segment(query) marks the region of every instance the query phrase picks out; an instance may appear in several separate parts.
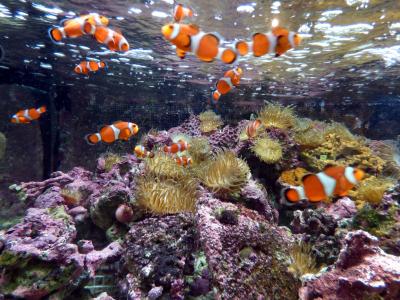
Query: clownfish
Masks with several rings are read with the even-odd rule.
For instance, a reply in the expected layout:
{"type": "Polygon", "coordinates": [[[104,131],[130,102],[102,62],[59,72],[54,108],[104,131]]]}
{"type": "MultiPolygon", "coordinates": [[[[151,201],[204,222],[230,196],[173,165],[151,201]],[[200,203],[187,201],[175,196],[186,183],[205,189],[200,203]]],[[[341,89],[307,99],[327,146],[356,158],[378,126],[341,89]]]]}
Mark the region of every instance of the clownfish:
{"type": "Polygon", "coordinates": [[[202,32],[197,26],[192,24],[188,25],[184,24],[175,23],[173,24],[168,24],[162,27],[162,33],[166,39],[176,46],[176,50],[177,56],[183,59],[188,51],[194,54],[201,60],[207,62],[211,62],[215,59],[219,59],[226,64],[231,64],[236,60],[237,56],[236,51],[232,49],[220,47],[220,38],[215,34],[202,32]]]}
{"type": "Polygon", "coordinates": [[[100,15],[96,13],[90,13],[92,14],[83,15],[79,17],[72,19],[68,19],[61,22],[62,26],[58,27],[51,28],[49,31],[49,35],[51,39],[55,42],[60,42],[64,38],[74,38],[79,37],[90,32],[86,32],[85,27],[90,26],[106,26],[109,24],[109,20],[107,17],[100,15]]]}
{"type": "Polygon", "coordinates": [[[117,140],[122,140],[127,141],[132,136],[138,134],[139,128],[137,124],[130,122],[121,121],[117,121],[110,125],[106,125],[101,128],[98,133],[90,134],[85,136],[86,141],[91,145],[97,144],[101,141],[105,143],[111,144],[117,140]]]}
{"type": "Polygon", "coordinates": [[[136,145],[134,149],[134,151],[135,155],[139,158],[143,158],[147,157],[152,158],[154,157],[154,153],[150,151],[147,150],[144,146],[140,145],[136,145]]]}
{"type": "Polygon", "coordinates": [[[174,154],[178,152],[181,152],[186,150],[190,147],[188,143],[182,140],[177,141],[179,142],[173,144],[170,146],[165,146],[163,147],[163,151],[166,153],[174,154]]]}
{"type": "Polygon", "coordinates": [[[93,32],[91,32],[95,39],[100,43],[107,45],[110,50],[113,51],[121,51],[125,52],[129,50],[129,44],[124,36],[119,32],[113,30],[109,28],[102,26],[96,26],[93,32]]]}
{"type": "Polygon", "coordinates": [[[192,161],[192,159],[191,158],[186,156],[181,156],[183,157],[179,157],[175,158],[175,162],[176,161],[178,165],[184,166],[188,166],[191,165],[192,161]]]}
{"type": "Polygon", "coordinates": [[[77,65],[74,69],[75,72],[79,74],[84,74],[86,75],[90,73],[88,72],[94,72],[98,71],[98,70],[106,67],[106,65],[104,62],[86,61],[82,61],[81,63],[77,65]]]}
{"type": "Polygon", "coordinates": [[[177,4],[174,8],[173,14],[175,22],[179,23],[180,22],[185,18],[188,17],[192,17],[193,15],[193,11],[189,8],[185,7],[181,4],[177,4]]]}
{"type": "Polygon", "coordinates": [[[250,121],[246,127],[246,134],[248,137],[249,138],[254,138],[257,134],[258,129],[259,129],[262,124],[262,122],[258,119],[257,119],[253,121],[250,121]]]}
{"type": "Polygon", "coordinates": [[[301,41],[301,37],[297,33],[293,32],[281,27],[274,27],[271,32],[265,33],[255,33],[252,37],[252,41],[250,42],[240,41],[236,43],[235,47],[239,54],[243,56],[247,54],[251,51],[253,55],[257,57],[262,56],[268,53],[275,54],[275,57],[278,57],[283,54],[287,51],[298,46],[301,41]]]}
{"type": "Polygon", "coordinates": [[[32,120],[36,120],[40,118],[41,114],[45,113],[46,111],[46,106],[40,106],[42,107],[36,109],[34,108],[22,110],[18,111],[17,113],[12,116],[11,121],[13,123],[20,123],[29,124],[32,120]]]}
{"type": "Polygon", "coordinates": [[[224,74],[224,77],[220,78],[216,84],[216,89],[212,94],[212,95],[214,102],[218,101],[221,95],[227,94],[230,90],[239,85],[240,81],[240,78],[242,74],[242,70],[239,66],[235,68],[228,71],[224,74]]]}
{"type": "Polygon", "coordinates": [[[327,166],[323,171],[316,174],[311,174],[305,175],[302,179],[302,186],[294,186],[287,188],[282,191],[282,198],[291,204],[299,202],[301,200],[307,200],[312,203],[316,203],[327,199],[332,196],[337,196],[342,197],[348,195],[348,192],[361,181],[365,174],[362,170],[353,167],[333,166],[327,166]]]}

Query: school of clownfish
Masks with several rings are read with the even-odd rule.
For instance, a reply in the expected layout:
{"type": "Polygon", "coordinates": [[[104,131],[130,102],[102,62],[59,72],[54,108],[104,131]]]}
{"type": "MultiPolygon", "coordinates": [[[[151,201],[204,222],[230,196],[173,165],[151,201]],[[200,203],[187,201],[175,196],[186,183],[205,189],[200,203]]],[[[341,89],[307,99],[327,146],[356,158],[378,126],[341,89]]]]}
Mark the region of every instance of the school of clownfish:
{"type": "MultiPolygon", "coordinates": [[[[176,55],[183,60],[188,52],[196,55],[201,61],[211,62],[217,59],[226,64],[233,64],[239,56],[251,54],[257,58],[266,54],[273,54],[277,57],[300,44],[301,40],[300,35],[281,27],[276,27],[266,33],[255,33],[250,41],[238,41],[235,45],[234,49],[221,47],[221,39],[218,34],[202,32],[197,25],[180,23],[186,18],[193,16],[193,10],[178,3],[173,10],[174,23],[168,24],[162,27],[161,31],[165,39],[176,46],[176,55]]],[[[301,186],[292,186],[282,190],[282,198],[285,204],[290,205],[306,200],[312,203],[317,203],[335,196],[346,196],[350,190],[360,182],[364,176],[364,172],[358,168],[337,166],[328,166],[323,171],[316,174],[309,174],[303,177],[301,186]]],[[[75,18],[62,21],[60,26],[54,27],[49,30],[49,36],[54,42],[58,43],[67,38],[75,38],[90,34],[97,42],[104,44],[112,51],[120,51],[124,52],[129,50],[129,44],[121,32],[109,28],[109,19],[96,13],[90,13],[75,18]]],[[[137,124],[125,121],[117,121],[112,124],[101,127],[98,132],[86,135],[85,139],[91,146],[101,142],[111,144],[118,140],[128,141],[132,136],[137,135],[139,128],[137,124]]],[[[211,95],[213,102],[217,103],[221,96],[226,94],[239,85],[243,70],[237,66],[226,72],[216,83],[211,95]]],[[[190,145],[185,140],[179,140],[175,143],[163,146],[160,150],[166,154],[173,155],[177,164],[188,167],[192,162],[190,157],[176,155],[189,149],[190,145]]],[[[46,111],[46,106],[21,110],[11,117],[11,123],[28,124],[37,119],[46,111]]],[[[73,70],[78,74],[87,75],[91,72],[96,72],[107,67],[104,61],[81,61],[73,70]]],[[[262,126],[261,121],[257,119],[249,122],[245,130],[246,134],[249,139],[256,137],[258,131],[262,126]]],[[[154,152],[147,150],[143,145],[136,145],[133,151],[138,158],[154,158],[154,152]]]]}

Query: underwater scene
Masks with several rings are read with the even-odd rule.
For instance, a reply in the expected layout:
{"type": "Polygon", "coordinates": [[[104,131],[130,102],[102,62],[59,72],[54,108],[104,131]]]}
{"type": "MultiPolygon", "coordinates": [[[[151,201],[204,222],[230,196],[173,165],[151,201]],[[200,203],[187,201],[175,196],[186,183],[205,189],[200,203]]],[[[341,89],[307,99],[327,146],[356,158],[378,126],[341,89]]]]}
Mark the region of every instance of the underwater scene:
{"type": "Polygon", "coordinates": [[[400,0],[289,0],[285,1],[255,0],[180,1],[168,0],[0,0],[0,299],[57,300],[93,299],[102,300],[276,300],[400,300],[400,0]]]}

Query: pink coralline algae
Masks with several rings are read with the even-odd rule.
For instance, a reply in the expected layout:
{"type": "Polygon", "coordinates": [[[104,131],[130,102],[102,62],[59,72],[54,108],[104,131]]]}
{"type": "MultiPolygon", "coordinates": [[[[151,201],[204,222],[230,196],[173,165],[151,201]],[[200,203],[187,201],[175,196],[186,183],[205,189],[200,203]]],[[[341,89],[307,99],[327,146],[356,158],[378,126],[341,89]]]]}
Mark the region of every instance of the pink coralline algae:
{"type": "Polygon", "coordinates": [[[300,289],[299,294],[301,300],[324,299],[330,300],[336,299],[340,300],[385,299],[400,299],[400,258],[386,253],[377,246],[379,242],[377,238],[364,231],[359,230],[354,232],[349,232],[344,241],[344,247],[341,251],[337,262],[331,267],[329,271],[310,281],[305,282],[304,286],[300,289]]]}
{"type": "Polygon", "coordinates": [[[350,218],[354,216],[357,211],[354,200],[353,202],[349,197],[344,197],[333,203],[327,207],[326,212],[327,214],[332,216],[336,221],[339,221],[346,218],[350,218]]]}
{"type": "Polygon", "coordinates": [[[76,235],[76,229],[70,216],[66,214],[63,206],[45,209],[29,208],[23,221],[11,228],[0,237],[3,246],[0,253],[0,266],[2,270],[0,293],[13,297],[20,297],[26,299],[39,299],[63,289],[73,281],[78,284],[93,275],[98,267],[104,262],[119,258],[121,251],[120,245],[116,243],[111,244],[101,251],[90,251],[86,254],[78,252],[78,247],[74,242],[76,235]]]}
{"type": "Polygon", "coordinates": [[[171,135],[177,133],[182,133],[191,136],[201,136],[200,126],[200,122],[199,118],[195,115],[190,115],[188,119],[183,122],[180,126],[174,127],[168,130],[168,133],[171,135]]]}
{"type": "Polygon", "coordinates": [[[197,231],[199,235],[200,244],[206,256],[209,268],[213,275],[212,280],[213,285],[216,289],[216,299],[296,299],[296,287],[298,283],[287,270],[284,258],[291,241],[285,230],[270,223],[263,217],[252,210],[213,198],[211,194],[203,192],[197,204],[196,221],[197,231]],[[216,216],[223,210],[237,211],[238,221],[236,225],[221,223],[216,216]]]}

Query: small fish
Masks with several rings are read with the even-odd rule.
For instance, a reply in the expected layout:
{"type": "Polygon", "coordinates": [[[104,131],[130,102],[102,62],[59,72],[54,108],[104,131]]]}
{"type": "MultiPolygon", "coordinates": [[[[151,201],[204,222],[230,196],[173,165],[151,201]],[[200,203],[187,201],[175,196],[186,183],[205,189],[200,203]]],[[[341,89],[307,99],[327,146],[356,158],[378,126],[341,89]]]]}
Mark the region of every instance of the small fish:
{"type": "Polygon", "coordinates": [[[177,56],[183,59],[188,51],[194,54],[201,60],[207,62],[211,62],[216,59],[218,59],[227,64],[233,63],[237,57],[236,51],[232,49],[220,47],[221,39],[217,34],[201,32],[198,26],[191,24],[190,25],[184,24],[174,23],[172,24],[168,24],[162,27],[162,33],[166,39],[176,46],[176,50],[177,56]]]}
{"type": "Polygon", "coordinates": [[[150,151],[147,150],[144,146],[140,145],[136,145],[134,149],[134,151],[135,155],[139,158],[145,158],[147,157],[152,158],[154,157],[154,153],[150,151]]]}
{"type": "Polygon", "coordinates": [[[88,72],[95,72],[106,67],[106,65],[104,62],[100,61],[101,62],[89,61],[82,61],[81,63],[77,65],[74,69],[75,72],[79,74],[84,74],[86,75],[90,73],[88,72]]]}
{"type": "Polygon", "coordinates": [[[109,19],[96,13],[90,13],[92,14],[83,15],[73,19],[68,19],[61,22],[62,26],[49,29],[49,35],[51,39],[55,42],[60,42],[64,38],[76,38],[88,33],[86,31],[90,31],[90,29],[85,30],[85,27],[92,26],[107,26],[109,23],[109,19]]]}
{"type": "Polygon", "coordinates": [[[188,143],[182,140],[177,141],[179,142],[173,144],[170,146],[164,146],[163,149],[164,152],[167,153],[173,154],[187,150],[190,147],[188,143]]]}
{"type": "Polygon", "coordinates": [[[233,88],[238,86],[240,82],[240,78],[242,74],[242,70],[240,67],[236,67],[224,73],[224,77],[220,78],[216,84],[216,90],[212,93],[212,97],[215,103],[219,100],[220,96],[228,93],[233,88]]]}
{"type": "Polygon", "coordinates": [[[45,113],[46,111],[46,106],[40,106],[42,107],[36,109],[34,108],[22,110],[18,111],[17,113],[12,116],[11,121],[13,123],[20,123],[29,124],[32,120],[36,120],[40,118],[41,114],[45,113]]]}
{"type": "Polygon", "coordinates": [[[353,167],[333,166],[327,166],[323,171],[316,174],[311,174],[305,175],[302,179],[302,186],[294,186],[287,188],[282,191],[282,198],[290,204],[294,204],[302,200],[307,200],[312,203],[317,203],[327,199],[332,196],[337,196],[342,197],[348,195],[348,192],[361,181],[365,174],[362,170],[353,167]]]}
{"type": "Polygon", "coordinates": [[[262,124],[263,123],[259,120],[257,119],[253,121],[250,121],[246,127],[246,134],[248,138],[254,138],[257,134],[258,129],[259,129],[262,124]]]}
{"type": "Polygon", "coordinates": [[[191,158],[186,156],[181,156],[183,157],[179,157],[175,158],[175,162],[176,161],[178,165],[184,166],[188,166],[192,164],[192,160],[191,158]]]}
{"type": "Polygon", "coordinates": [[[281,27],[274,27],[271,32],[265,33],[255,33],[252,37],[252,42],[241,41],[237,42],[235,47],[239,54],[243,56],[252,51],[253,55],[257,57],[262,56],[268,53],[275,54],[275,57],[278,57],[283,54],[289,50],[298,46],[301,41],[301,37],[297,33],[293,32],[281,27]]]}
{"type": "Polygon", "coordinates": [[[109,28],[102,26],[97,26],[94,31],[93,34],[94,38],[100,43],[107,45],[110,50],[113,51],[121,51],[125,52],[129,50],[129,44],[124,36],[119,32],[113,30],[109,28]]]}
{"type": "Polygon", "coordinates": [[[126,141],[130,139],[129,138],[138,133],[139,129],[138,125],[134,123],[130,122],[121,121],[117,121],[110,125],[106,125],[101,128],[98,133],[90,134],[85,136],[86,141],[91,145],[97,144],[101,141],[105,143],[110,144],[118,140],[122,140],[126,141]]]}
{"type": "Polygon", "coordinates": [[[185,7],[181,4],[177,4],[174,9],[173,14],[175,22],[179,23],[180,22],[185,18],[188,17],[192,17],[193,15],[193,11],[189,8],[185,7]]]}

